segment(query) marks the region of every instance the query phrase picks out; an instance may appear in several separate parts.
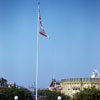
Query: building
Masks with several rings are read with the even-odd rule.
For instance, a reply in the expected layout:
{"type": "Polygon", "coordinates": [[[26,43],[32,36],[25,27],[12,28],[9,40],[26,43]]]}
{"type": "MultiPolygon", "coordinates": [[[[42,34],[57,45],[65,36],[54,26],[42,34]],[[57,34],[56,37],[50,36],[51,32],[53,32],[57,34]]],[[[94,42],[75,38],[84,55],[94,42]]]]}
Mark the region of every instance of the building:
{"type": "Polygon", "coordinates": [[[52,81],[49,87],[50,92],[51,91],[60,92],[61,94],[61,89],[60,82],[56,81],[56,79],[52,79],[52,81]]]}
{"type": "Polygon", "coordinates": [[[3,78],[0,78],[0,88],[7,88],[7,80],[3,78]]]}
{"type": "Polygon", "coordinates": [[[68,79],[62,79],[60,83],[60,84],[62,88],[61,93],[65,93],[63,94],[68,95],[72,97],[78,92],[81,92],[79,91],[85,89],[83,88],[93,87],[94,86],[98,89],[100,89],[100,78],[72,78],[68,79]]]}
{"type": "Polygon", "coordinates": [[[90,88],[95,86],[95,88],[100,89],[100,76],[99,72],[95,69],[92,73],[91,77],[89,78],[75,78],[63,79],[59,82],[54,79],[52,79],[52,81],[48,89],[51,91],[54,91],[62,93],[66,95],[68,95],[72,97],[74,97],[74,96],[78,91],[79,93],[81,89],[82,90],[85,88],[91,87],[90,88]]]}
{"type": "Polygon", "coordinates": [[[15,81],[14,83],[12,83],[8,84],[6,79],[2,78],[0,78],[0,89],[11,88],[22,88],[20,86],[16,85],[15,81]]]}
{"type": "Polygon", "coordinates": [[[8,88],[16,88],[17,86],[15,82],[13,83],[8,84],[8,88]]]}

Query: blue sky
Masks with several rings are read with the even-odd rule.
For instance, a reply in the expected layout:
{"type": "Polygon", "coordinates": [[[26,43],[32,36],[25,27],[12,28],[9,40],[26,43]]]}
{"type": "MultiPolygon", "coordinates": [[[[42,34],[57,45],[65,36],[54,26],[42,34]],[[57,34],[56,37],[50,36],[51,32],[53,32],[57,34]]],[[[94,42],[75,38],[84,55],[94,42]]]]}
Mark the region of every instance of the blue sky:
{"type": "MultiPolygon", "coordinates": [[[[66,78],[89,77],[94,69],[97,69],[100,73],[100,5],[100,1],[98,0],[40,0],[40,11],[42,19],[42,23],[45,30],[48,35],[49,35],[50,39],[44,37],[40,35],[39,38],[39,80],[38,87],[41,88],[47,88],[49,85],[53,77],[54,77],[59,81],[62,79],[66,78]]],[[[0,77],[3,77],[7,79],[8,83],[15,82],[19,85],[21,85],[27,87],[32,84],[35,80],[36,52],[36,43],[37,21],[37,12],[38,14],[37,0],[0,0],[0,77]]]]}

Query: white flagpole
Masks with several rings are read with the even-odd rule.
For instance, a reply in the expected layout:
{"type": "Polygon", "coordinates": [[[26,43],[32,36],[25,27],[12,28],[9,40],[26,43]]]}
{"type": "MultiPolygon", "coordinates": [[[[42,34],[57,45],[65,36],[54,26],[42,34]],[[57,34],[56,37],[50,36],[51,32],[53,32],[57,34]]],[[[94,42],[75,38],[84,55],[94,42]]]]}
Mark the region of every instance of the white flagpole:
{"type": "Polygon", "coordinates": [[[38,64],[39,52],[39,4],[41,3],[38,3],[38,14],[37,27],[37,48],[36,61],[36,100],[37,100],[38,94],[38,64]]]}

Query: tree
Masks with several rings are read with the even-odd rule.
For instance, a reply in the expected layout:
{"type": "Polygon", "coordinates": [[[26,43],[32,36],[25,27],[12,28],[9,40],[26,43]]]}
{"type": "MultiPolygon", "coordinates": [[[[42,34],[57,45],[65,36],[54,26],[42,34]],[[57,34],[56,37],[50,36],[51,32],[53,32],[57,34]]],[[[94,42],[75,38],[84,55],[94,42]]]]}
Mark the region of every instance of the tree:
{"type": "Polygon", "coordinates": [[[31,92],[24,88],[8,88],[6,89],[0,89],[0,100],[14,100],[14,96],[16,96],[16,94],[19,98],[19,100],[32,100],[32,97],[31,92]]]}
{"type": "Polygon", "coordinates": [[[65,96],[64,94],[59,93],[47,90],[39,90],[38,93],[41,99],[42,97],[42,100],[57,100],[57,97],[60,96],[62,97],[62,100],[70,100],[70,97],[69,96],[65,96]]]}
{"type": "Polygon", "coordinates": [[[73,100],[100,100],[100,90],[99,90],[94,87],[90,88],[86,88],[82,91],[81,91],[74,96],[73,100]]]}

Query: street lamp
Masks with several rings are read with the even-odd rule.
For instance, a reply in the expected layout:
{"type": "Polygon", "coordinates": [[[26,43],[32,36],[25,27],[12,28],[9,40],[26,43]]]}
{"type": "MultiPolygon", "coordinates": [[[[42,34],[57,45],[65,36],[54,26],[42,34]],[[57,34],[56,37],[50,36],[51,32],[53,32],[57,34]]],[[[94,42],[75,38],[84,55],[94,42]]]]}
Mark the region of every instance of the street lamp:
{"type": "Polygon", "coordinates": [[[17,100],[18,100],[18,96],[15,96],[14,99],[17,100]]]}
{"type": "Polygon", "coordinates": [[[58,100],[61,100],[61,96],[58,96],[58,100]]]}

